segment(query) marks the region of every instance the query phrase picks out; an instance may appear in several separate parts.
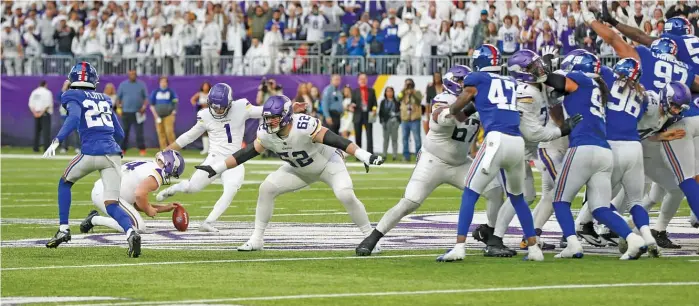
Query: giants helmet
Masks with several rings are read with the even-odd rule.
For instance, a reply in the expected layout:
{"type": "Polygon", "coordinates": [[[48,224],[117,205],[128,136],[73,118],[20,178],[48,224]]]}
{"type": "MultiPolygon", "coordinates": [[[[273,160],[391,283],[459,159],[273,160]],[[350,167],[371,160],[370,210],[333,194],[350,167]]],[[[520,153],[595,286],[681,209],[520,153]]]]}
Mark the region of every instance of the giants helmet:
{"type": "Polygon", "coordinates": [[[68,80],[71,87],[82,87],[91,89],[95,89],[97,85],[99,78],[97,73],[94,67],[89,63],[83,61],[73,66],[68,76],[68,80]]]}

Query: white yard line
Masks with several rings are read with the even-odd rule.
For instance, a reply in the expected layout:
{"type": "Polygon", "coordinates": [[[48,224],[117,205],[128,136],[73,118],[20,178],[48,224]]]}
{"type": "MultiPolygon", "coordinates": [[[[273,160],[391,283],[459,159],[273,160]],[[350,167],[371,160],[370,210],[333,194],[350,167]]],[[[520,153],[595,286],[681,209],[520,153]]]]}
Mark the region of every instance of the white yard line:
{"type": "Polygon", "coordinates": [[[332,299],[354,297],[398,296],[445,294],[475,293],[492,292],[508,292],[531,291],[553,290],[592,289],[630,287],[649,287],[690,286],[699,286],[699,282],[656,282],[654,283],[623,283],[601,284],[577,284],[559,285],[516,287],[477,288],[469,289],[422,290],[418,291],[397,291],[375,292],[351,293],[308,294],[277,296],[266,296],[212,299],[190,300],[151,302],[144,302],[110,303],[110,305],[153,305],[176,304],[214,303],[225,302],[262,301],[296,300],[324,298],[325,299],[332,299]]]}
{"type": "Polygon", "coordinates": [[[442,255],[440,254],[414,254],[410,255],[389,255],[381,256],[359,257],[355,256],[343,257],[326,257],[272,258],[250,259],[218,260],[184,261],[158,262],[134,263],[115,264],[117,263],[104,264],[80,265],[66,266],[55,266],[25,267],[1,268],[0,271],[4,272],[8,271],[29,270],[69,269],[98,268],[127,267],[142,266],[175,265],[198,264],[225,263],[258,262],[276,262],[299,261],[311,261],[334,260],[354,260],[377,259],[407,258],[414,257],[432,257],[442,255]]]}

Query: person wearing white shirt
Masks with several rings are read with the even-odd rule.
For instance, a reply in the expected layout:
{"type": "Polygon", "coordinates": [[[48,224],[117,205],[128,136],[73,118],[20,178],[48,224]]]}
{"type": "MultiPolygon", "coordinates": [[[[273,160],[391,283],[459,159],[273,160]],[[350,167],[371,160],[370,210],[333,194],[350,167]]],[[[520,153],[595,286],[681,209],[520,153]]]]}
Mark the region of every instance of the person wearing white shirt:
{"type": "Polygon", "coordinates": [[[471,0],[473,1],[466,3],[466,19],[464,20],[466,27],[472,29],[479,23],[480,19],[481,11],[487,8],[486,5],[475,0],[471,0]]]}
{"type": "Polygon", "coordinates": [[[512,0],[507,0],[503,1],[497,1],[495,4],[497,8],[496,13],[497,11],[498,19],[500,20],[500,24],[503,24],[506,16],[512,16],[517,15],[518,17],[521,13],[519,8],[513,5],[512,0]]]}
{"type": "Polygon", "coordinates": [[[22,65],[22,59],[24,51],[21,42],[19,33],[11,27],[11,23],[6,20],[3,24],[4,33],[1,35],[2,45],[1,43],[2,53],[2,59],[8,76],[21,75],[22,65]]]}
{"type": "Polygon", "coordinates": [[[506,16],[504,20],[504,26],[498,30],[498,46],[503,54],[504,55],[511,55],[518,50],[519,29],[512,24],[512,19],[510,16],[506,16]]]}
{"type": "Polygon", "coordinates": [[[158,74],[164,73],[163,68],[164,59],[172,54],[171,45],[169,40],[169,36],[164,36],[159,28],[157,28],[153,31],[153,35],[149,42],[147,51],[146,55],[152,59],[154,59],[155,71],[158,74]]]}
{"type": "Polygon", "coordinates": [[[40,83],[39,87],[32,91],[29,98],[28,106],[35,119],[35,123],[34,144],[33,148],[34,152],[39,152],[40,133],[43,139],[44,151],[51,143],[51,116],[53,112],[53,95],[50,90],[46,88],[47,83],[44,79],[40,83]]]}
{"type": "Polygon", "coordinates": [[[422,36],[421,31],[417,25],[413,23],[414,16],[408,12],[403,15],[404,22],[398,26],[398,35],[401,39],[399,48],[401,56],[401,61],[406,65],[410,63],[412,57],[414,57],[416,51],[415,47],[418,41],[418,37],[422,36]]]}
{"type": "Polygon", "coordinates": [[[330,23],[329,19],[324,15],[320,13],[318,6],[315,3],[312,7],[311,13],[304,18],[304,26],[303,26],[306,30],[306,40],[310,42],[315,42],[323,40],[324,34],[324,27],[330,23]]]}
{"type": "Polygon", "coordinates": [[[324,28],[324,32],[330,32],[330,35],[335,36],[334,32],[335,33],[339,33],[342,29],[341,22],[341,16],[344,16],[345,12],[337,3],[336,1],[324,1],[324,4],[320,6],[319,11],[325,16],[326,16],[329,22],[324,28]]]}
{"type": "Polygon", "coordinates": [[[73,39],[71,45],[71,51],[74,55],[75,56],[81,56],[85,55],[85,45],[83,37],[85,32],[85,28],[84,27],[80,27],[73,39]]]}
{"type": "MultiPolygon", "coordinates": [[[[270,30],[266,32],[263,38],[263,45],[268,47],[269,54],[273,66],[275,66],[277,55],[278,57],[278,52],[283,42],[283,38],[278,25],[273,23],[271,26],[270,30]]],[[[277,72],[278,67],[273,67],[273,71],[277,72]]]]}
{"type": "Polygon", "coordinates": [[[100,36],[100,43],[102,51],[101,51],[104,56],[104,62],[111,62],[114,58],[119,56],[120,52],[119,51],[119,37],[115,33],[115,28],[110,24],[105,27],[106,33],[100,36]]]}
{"type": "Polygon", "coordinates": [[[436,1],[436,18],[437,18],[441,20],[449,20],[456,7],[455,7],[453,2],[451,1],[436,1]]]}
{"type": "MultiPolygon", "coordinates": [[[[394,19],[395,19],[395,24],[398,25],[399,25],[404,22],[399,18],[397,17],[396,12],[396,10],[394,9],[389,9],[388,17],[389,16],[396,16],[394,19]]],[[[390,18],[385,18],[381,21],[380,25],[380,29],[383,30],[391,24],[390,18]]]]}
{"type": "Polygon", "coordinates": [[[238,75],[242,74],[243,45],[243,41],[247,35],[245,31],[245,28],[242,22],[236,22],[231,22],[228,26],[226,41],[227,41],[226,45],[229,53],[233,55],[233,63],[227,62],[232,66],[226,67],[227,74],[238,75]]]}
{"type": "Polygon", "coordinates": [[[650,21],[650,17],[645,15],[644,16],[643,6],[641,2],[635,2],[634,7],[634,14],[631,15],[628,19],[627,24],[630,26],[643,30],[644,25],[646,21],[650,21]]]}
{"type": "Polygon", "coordinates": [[[464,21],[456,21],[454,26],[450,30],[451,45],[452,49],[451,51],[453,55],[462,56],[466,56],[470,46],[469,45],[471,35],[471,31],[467,31],[464,21]]]}
{"type": "Polygon", "coordinates": [[[452,49],[452,43],[450,27],[448,21],[442,21],[440,32],[439,31],[437,42],[437,55],[442,56],[447,56],[451,55],[452,49]]]}
{"type": "Polygon", "coordinates": [[[199,48],[200,42],[198,38],[198,29],[194,22],[196,17],[193,13],[187,13],[185,17],[186,17],[186,24],[180,27],[177,35],[181,42],[184,47],[186,55],[198,55],[200,52],[199,48]]]}
{"type": "Polygon", "coordinates": [[[100,41],[101,36],[97,27],[97,20],[92,20],[89,26],[92,28],[86,28],[84,33],[82,36],[82,41],[84,44],[84,51],[83,49],[85,55],[102,55],[102,47],[100,41]]]}
{"type": "Polygon", "coordinates": [[[35,33],[35,24],[28,19],[25,23],[26,32],[21,35],[26,45],[24,51],[26,60],[24,66],[24,71],[26,75],[31,75],[40,74],[42,61],[41,56],[43,52],[43,47],[38,39],[39,35],[35,33]]]}
{"type": "Polygon", "coordinates": [[[222,47],[221,30],[217,24],[213,20],[213,15],[206,15],[205,25],[199,33],[199,37],[201,40],[201,51],[203,71],[203,75],[218,75],[219,73],[220,52],[222,47]]]}
{"type": "MultiPolygon", "coordinates": [[[[550,6],[546,8],[546,15],[543,19],[544,22],[548,22],[549,25],[551,29],[552,29],[557,33],[558,33],[559,25],[558,21],[555,19],[553,7],[550,6]]],[[[543,22],[541,25],[543,29],[543,22]]]]}
{"type": "Polygon", "coordinates": [[[245,75],[265,75],[269,73],[271,69],[271,63],[268,50],[257,38],[253,38],[250,46],[245,56],[245,75]]]}
{"type": "Polygon", "coordinates": [[[152,14],[148,20],[148,24],[154,28],[158,28],[163,27],[166,23],[166,18],[162,15],[159,7],[155,7],[152,14]]]}

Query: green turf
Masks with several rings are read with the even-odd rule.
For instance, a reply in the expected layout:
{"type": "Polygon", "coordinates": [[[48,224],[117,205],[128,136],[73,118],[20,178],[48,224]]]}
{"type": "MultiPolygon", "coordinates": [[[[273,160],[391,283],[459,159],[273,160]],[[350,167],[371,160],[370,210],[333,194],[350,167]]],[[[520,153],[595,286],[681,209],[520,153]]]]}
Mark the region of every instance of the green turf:
{"type": "MultiPolygon", "coordinates": [[[[42,247],[1,247],[1,297],[92,296],[118,297],[135,304],[197,300],[226,304],[263,305],[509,305],[517,304],[538,305],[657,305],[696,305],[699,293],[696,283],[671,287],[667,283],[698,282],[699,262],[692,262],[696,257],[669,257],[621,263],[616,256],[587,255],[581,260],[555,260],[552,253],[546,254],[546,261],[541,263],[524,262],[521,255],[511,259],[483,258],[477,249],[471,250],[464,262],[447,264],[434,263],[434,258],[444,250],[384,250],[383,254],[367,258],[355,258],[352,250],[316,251],[268,250],[250,253],[237,252],[233,249],[246,239],[237,239],[232,243],[201,242],[201,248],[221,247],[225,250],[198,250],[181,248],[177,243],[169,250],[145,246],[143,257],[136,259],[126,258],[124,246],[62,247],[50,250],[42,247]],[[511,288],[557,285],[606,284],[625,284],[629,283],[661,283],[655,286],[637,287],[568,288],[516,291],[511,288]],[[274,300],[252,298],[282,296],[360,294],[356,296],[302,297],[274,300]],[[461,290],[473,288],[473,292],[433,292],[437,290],[461,290]],[[481,292],[490,288],[503,288],[496,292],[481,292]],[[387,292],[404,292],[400,295],[383,295],[387,292]],[[361,293],[379,293],[379,296],[368,296],[361,293]],[[134,263],[145,264],[138,266],[119,266],[134,263]]],[[[2,217],[1,238],[3,242],[25,239],[48,239],[56,230],[56,184],[68,160],[37,160],[2,158],[0,162],[0,213],[2,217]],[[45,220],[41,223],[17,224],[19,218],[45,220]]],[[[306,189],[281,196],[276,202],[274,222],[293,222],[307,225],[351,222],[327,185],[316,183],[306,189]]],[[[374,168],[368,175],[360,168],[350,168],[357,196],[365,205],[372,222],[376,222],[402,195],[412,169],[374,168]]],[[[273,165],[246,165],[246,183],[220,221],[226,224],[252,224],[259,182],[278,167],[273,165]]],[[[173,200],[184,203],[194,223],[204,219],[222,191],[221,185],[213,184],[197,195],[177,195],[173,200]]],[[[461,192],[451,187],[444,186],[436,189],[417,213],[455,213],[458,209],[461,192]]],[[[91,209],[90,192],[97,175],[92,174],[74,186],[71,220],[79,220],[91,209]]],[[[29,153],[24,149],[2,148],[2,154],[29,153]]],[[[202,158],[195,151],[185,151],[186,158],[202,158]]],[[[111,233],[108,229],[95,229],[95,235],[111,233]]],[[[190,162],[184,177],[189,177],[193,169],[190,162]]],[[[689,214],[684,204],[679,214],[689,214]]],[[[480,201],[477,210],[484,210],[484,201],[480,201]]],[[[169,214],[155,220],[170,220],[169,214]]],[[[578,198],[573,207],[580,207],[578,198]]],[[[252,229],[245,229],[242,238],[252,229]]]]}

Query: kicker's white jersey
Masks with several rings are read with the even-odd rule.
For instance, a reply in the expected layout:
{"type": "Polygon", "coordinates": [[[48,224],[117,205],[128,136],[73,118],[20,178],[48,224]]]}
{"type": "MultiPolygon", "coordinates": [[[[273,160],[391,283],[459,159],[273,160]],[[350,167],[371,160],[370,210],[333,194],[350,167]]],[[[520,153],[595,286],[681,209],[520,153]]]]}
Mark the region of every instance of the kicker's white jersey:
{"type": "Polygon", "coordinates": [[[151,176],[155,178],[158,184],[158,188],[162,186],[164,178],[163,175],[163,171],[156,162],[150,161],[132,161],[121,166],[122,176],[120,195],[121,199],[130,204],[135,204],[135,192],[141,182],[151,176]]]}
{"type": "MultiPolygon", "coordinates": [[[[545,90],[542,90],[535,85],[522,82],[518,82],[517,89],[517,108],[520,113],[520,131],[525,141],[526,155],[526,159],[536,159],[538,143],[547,142],[561,137],[560,129],[554,124],[549,124],[548,109],[548,98],[545,90]]],[[[544,84],[540,85],[545,89],[544,84]]]]}
{"type": "MultiPolygon", "coordinates": [[[[458,122],[454,117],[450,115],[448,109],[444,109],[439,115],[436,121],[431,118],[429,120],[429,130],[423,143],[423,149],[450,165],[457,166],[467,163],[471,145],[477,135],[480,124],[479,120],[470,118],[463,122],[458,122]]],[[[450,104],[456,100],[456,96],[446,93],[441,93],[433,99],[447,102],[450,104]]]]}
{"type": "Polygon", "coordinates": [[[258,142],[266,149],[276,153],[280,158],[285,161],[297,171],[302,174],[320,174],[325,168],[329,161],[334,155],[338,154],[337,149],[313,141],[313,137],[319,132],[322,127],[320,120],[304,114],[292,114],[290,124],[291,130],[288,136],[282,139],[275,133],[269,134],[262,125],[258,128],[256,141],[258,142]]]}
{"type": "Polygon", "coordinates": [[[262,106],[254,106],[249,103],[247,99],[240,99],[232,102],[231,107],[225,117],[220,119],[215,119],[208,108],[200,110],[197,114],[197,123],[188,131],[177,138],[176,142],[180,147],[184,147],[198,138],[205,132],[208,134],[210,146],[209,150],[210,154],[230,155],[241,149],[245,127],[245,121],[248,119],[257,119],[261,118],[262,110],[262,106]]]}
{"type": "Polygon", "coordinates": [[[669,118],[667,115],[660,113],[660,98],[658,94],[652,91],[646,91],[647,100],[648,102],[646,111],[641,118],[638,123],[637,129],[642,140],[647,138],[651,136],[662,128],[669,118]]]}

